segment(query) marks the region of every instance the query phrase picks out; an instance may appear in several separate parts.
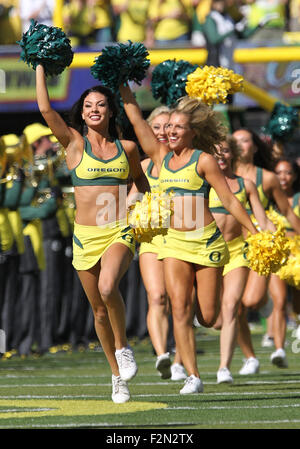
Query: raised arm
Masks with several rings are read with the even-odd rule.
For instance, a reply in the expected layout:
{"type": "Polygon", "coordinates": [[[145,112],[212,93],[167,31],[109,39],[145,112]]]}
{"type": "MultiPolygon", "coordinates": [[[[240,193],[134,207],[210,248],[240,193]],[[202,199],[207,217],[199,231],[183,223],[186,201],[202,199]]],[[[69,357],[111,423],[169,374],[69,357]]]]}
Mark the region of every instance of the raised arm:
{"type": "Polygon", "coordinates": [[[252,234],[256,234],[257,231],[245,209],[231,191],[222,172],[219,167],[217,162],[213,156],[209,154],[204,153],[200,156],[199,161],[200,167],[198,171],[200,175],[204,177],[207,181],[215,190],[224,207],[228,210],[233,217],[252,234]]]}
{"type": "Polygon", "coordinates": [[[256,186],[251,180],[244,179],[245,189],[254,215],[259,225],[262,230],[269,230],[275,233],[276,228],[272,221],[268,219],[268,218],[261,202],[259,196],[256,186]]]}
{"type": "Polygon", "coordinates": [[[73,134],[61,116],[52,108],[50,103],[46,80],[44,69],[42,65],[38,65],[36,68],[36,93],[38,106],[41,113],[47,124],[57,139],[62,144],[64,148],[67,148],[73,138],[73,134]]]}
{"type": "Polygon", "coordinates": [[[167,146],[159,142],[156,138],[150,126],[147,121],[143,117],[142,112],[140,108],[135,99],[135,98],[128,85],[124,86],[122,84],[119,88],[122,99],[124,104],[124,108],[128,118],[132,125],[139,142],[144,152],[153,160],[154,164],[160,167],[162,161],[168,150],[167,146]]]}

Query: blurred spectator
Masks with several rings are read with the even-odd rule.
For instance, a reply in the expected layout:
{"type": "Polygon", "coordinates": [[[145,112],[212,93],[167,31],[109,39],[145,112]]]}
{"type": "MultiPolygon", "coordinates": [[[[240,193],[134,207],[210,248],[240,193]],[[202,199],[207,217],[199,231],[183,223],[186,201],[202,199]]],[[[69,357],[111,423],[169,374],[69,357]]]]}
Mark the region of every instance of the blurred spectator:
{"type": "Polygon", "coordinates": [[[150,0],[111,0],[114,15],[117,22],[117,27],[115,31],[117,42],[125,42],[129,40],[133,42],[145,42],[148,46],[148,22],[147,17],[149,4],[150,0]]]}
{"type": "Polygon", "coordinates": [[[194,9],[192,20],[191,42],[193,46],[200,47],[204,47],[206,44],[206,40],[203,31],[203,25],[211,9],[212,0],[192,0],[192,5],[194,9]]]}
{"type": "Polygon", "coordinates": [[[291,0],[289,6],[289,16],[290,14],[289,27],[290,31],[296,31],[294,32],[300,31],[300,0],[291,0]]]}
{"type": "Polygon", "coordinates": [[[166,46],[181,42],[185,43],[189,41],[190,37],[192,14],[192,2],[185,0],[150,0],[149,17],[152,24],[154,36],[154,42],[156,46],[166,46]]]}
{"type": "Polygon", "coordinates": [[[257,41],[266,41],[270,39],[281,39],[282,35],[285,30],[287,23],[286,10],[286,6],[289,0],[247,0],[248,6],[249,6],[248,13],[248,21],[249,27],[253,28],[257,26],[261,21],[265,17],[269,15],[274,15],[274,19],[271,20],[251,39],[257,41]],[[275,18],[276,14],[278,16],[275,18]]]}
{"type": "Polygon", "coordinates": [[[63,19],[64,29],[66,33],[71,40],[71,45],[75,47],[78,46],[87,46],[93,42],[94,38],[96,22],[96,16],[94,6],[90,0],[68,0],[63,7],[62,13],[63,19]]]}
{"type": "Polygon", "coordinates": [[[211,9],[210,13],[207,16],[203,25],[203,32],[205,36],[207,44],[208,56],[206,63],[208,65],[227,67],[233,69],[233,52],[236,46],[238,39],[244,38],[248,38],[258,30],[262,26],[264,26],[266,19],[262,18],[255,27],[251,28],[247,25],[247,20],[244,18],[236,23],[229,13],[227,11],[227,5],[232,6],[232,2],[228,0],[212,0],[211,9]]]}
{"type": "Polygon", "coordinates": [[[24,33],[29,29],[31,19],[33,19],[40,23],[42,23],[48,26],[53,26],[53,17],[55,5],[55,0],[19,0],[20,16],[22,23],[22,29],[24,33]]]}
{"type": "Polygon", "coordinates": [[[0,45],[10,45],[15,44],[17,40],[21,39],[21,23],[19,15],[18,7],[18,0],[2,0],[0,3],[0,45]]]}
{"type": "Polygon", "coordinates": [[[112,32],[112,17],[111,0],[88,0],[89,7],[94,11],[95,18],[94,29],[94,39],[96,43],[101,43],[105,44],[113,41],[112,32]]]}

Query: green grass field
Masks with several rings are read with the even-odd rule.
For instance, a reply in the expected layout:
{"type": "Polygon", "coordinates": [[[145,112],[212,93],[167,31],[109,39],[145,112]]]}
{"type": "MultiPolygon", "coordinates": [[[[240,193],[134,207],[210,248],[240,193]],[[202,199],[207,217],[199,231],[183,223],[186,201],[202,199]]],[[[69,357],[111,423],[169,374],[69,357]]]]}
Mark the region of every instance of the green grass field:
{"type": "Polygon", "coordinates": [[[0,429],[7,429],[147,429],[300,429],[300,343],[292,335],[292,331],[288,332],[288,345],[286,349],[290,368],[280,369],[275,367],[268,361],[273,348],[262,348],[260,344],[263,330],[259,326],[252,334],[257,355],[261,364],[260,374],[253,376],[240,376],[238,372],[242,365],[243,355],[237,347],[232,365],[234,385],[216,385],[216,376],[219,360],[219,332],[201,328],[196,330],[197,345],[199,350],[198,363],[204,386],[204,394],[183,396],[178,393],[183,383],[169,380],[161,380],[154,367],[155,359],[149,341],[132,342],[139,368],[138,374],[130,383],[131,401],[125,404],[118,405],[111,402],[111,378],[107,362],[101,350],[93,350],[82,352],[63,352],[45,355],[39,358],[29,357],[25,359],[14,357],[8,360],[0,360],[0,429]]]}

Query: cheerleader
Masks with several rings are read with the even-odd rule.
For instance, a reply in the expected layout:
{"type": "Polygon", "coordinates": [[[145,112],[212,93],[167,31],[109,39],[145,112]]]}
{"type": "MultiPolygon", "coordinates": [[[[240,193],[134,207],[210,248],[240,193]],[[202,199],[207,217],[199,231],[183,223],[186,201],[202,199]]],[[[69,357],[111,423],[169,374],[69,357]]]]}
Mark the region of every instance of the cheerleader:
{"type": "Polygon", "coordinates": [[[86,90],[72,109],[72,127],[68,126],[58,113],[52,109],[49,99],[44,68],[40,63],[36,68],[36,90],[38,107],[48,125],[57,139],[66,150],[66,161],[75,190],[76,213],[73,238],[73,263],[93,310],[96,332],[111,368],[113,389],[112,400],[117,403],[129,401],[130,397],[127,382],[136,375],[137,368],[133,353],[127,342],[125,319],[125,306],[119,290],[119,282],[129,266],[135,251],[134,233],[126,225],[121,205],[122,194],[124,185],[126,200],[128,176],[131,175],[139,191],[143,193],[149,190],[149,184],[141,168],[137,146],[131,141],[119,140],[115,124],[116,110],[114,104],[114,96],[108,88],[100,86],[86,90]],[[110,200],[109,210],[105,209],[100,199],[110,200]]]}
{"type": "MultiPolygon", "coordinates": [[[[209,207],[217,224],[223,235],[229,249],[230,259],[228,263],[224,266],[221,303],[221,312],[215,327],[221,329],[220,338],[220,362],[219,369],[217,373],[217,383],[233,383],[233,378],[229,368],[233,357],[236,341],[238,318],[238,310],[249,273],[248,262],[246,255],[247,251],[247,243],[243,238],[241,225],[223,206],[218,196],[212,187],[209,197],[209,207]]],[[[217,157],[218,164],[231,190],[245,208],[249,201],[254,214],[262,230],[269,229],[274,232],[276,226],[268,219],[259,198],[255,184],[251,181],[237,176],[233,173],[232,167],[238,156],[238,148],[234,139],[229,135],[219,148],[220,156],[217,157]]]]}
{"type": "Polygon", "coordinates": [[[139,142],[145,152],[159,169],[159,185],[164,192],[175,192],[174,211],[167,233],[163,238],[163,243],[157,257],[163,261],[167,293],[171,301],[175,341],[188,375],[180,394],[191,394],[203,392],[203,386],[197,366],[196,347],[193,328],[194,308],[192,297],[192,291],[195,281],[197,289],[197,318],[200,323],[207,327],[212,327],[218,316],[220,304],[219,299],[223,268],[229,258],[227,245],[208,207],[208,197],[210,186],[214,187],[223,204],[235,218],[253,234],[258,233],[243,207],[231,192],[212,154],[215,150],[215,146],[224,140],[226,132],[214,111],[199,100],[186,97],[182,98],[171,112],[167,128],[168,146],[159,142],[146,124],[134,97],[128,85],[119,85],[126,113],[132,123],[139,142]]]}
{"type": "MultiPolygon", "coordinates": [[[[287,283],[276,274],[271,274],[269,285],[269,292],[273,302],[273,310],[270,319],[272,323],[272,327],[275,349],[270,358],[271,362],[276,366],[284,368],[288,367],[288,363],[285,350],[286,326],[286,320],[288,292],[287,283]]],[[[280,158],[275,166],[274,171],[279,180],[281,188],[286,195],[289,203],[296,215],[300,218],[300,204],[299,181],[298,177],[299,169],[296,163],[288,159],[280,158]]],[[[284,216],[280,215],[280,221],[286,231],[286,235],[291,237],[297,235],[288,220],[284,216]]],[[[300,297],[299,290],[291,287],[293,302],[296,308],[300,297]]],[[[275,218],[277,213],[275,211],[275,218]]]]}
{"type": "MultiPolygon", "coordinates": [[[[240,176],[250,179],[256,184],[260,199],[266,211],[273,200],[282,214],[286,217],[293,227],[296,232],[300,233],[300,220],[293,211],[284,192],[283,192],[278,179],[274,172],[272,172],[272,149],[263,143],[259,137],[253,132],[247,129],[238,129],[232,134],[241,150],[235,169],[235,173],[240,176]]],[[[259,370],[259,362],[255,355],[251,339],[250,329],[247,320],[247,307],[261,307],[267,300],[267,292],[269,277],[261,276],[252,270],[249,274],[246,287],[243,295],[241,312],[239,318],[239,330],[238,341],[246,359],[244,364],[240,371],[241,375],[256,374],[259,370]]]]}

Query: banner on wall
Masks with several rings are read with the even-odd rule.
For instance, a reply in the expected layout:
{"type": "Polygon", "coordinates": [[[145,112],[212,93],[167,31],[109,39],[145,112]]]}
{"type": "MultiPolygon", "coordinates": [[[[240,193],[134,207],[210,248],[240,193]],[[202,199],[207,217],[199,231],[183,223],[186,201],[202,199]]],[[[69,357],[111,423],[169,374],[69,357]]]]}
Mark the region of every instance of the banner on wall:
{"type": "MultiPolygon", "coordinates": [[[[36,103],[35,80],[35,71],[28,67],[24,62],[19,60],[19,55],[0,56],[0,113],[9,113],[26,111],[35,112],[39,110],[36,103]]],[[[77,68],[75,69],[66,69],[62,74],[57,77],[48,78],[47,83],[52,106],[59,111],[64,111],[69,110],[78,99],[83,91],[97,84],[97,80],[94,79],[90,72],[90,68],[77,68]]],[[[151,94],[150,84],[151,80],[151,75],[149,71],[148,77],[144,81],[142,86],[133,86],[133,90],[136,90],[137,98],[143,109],[151,109],[157,105],[151,94]]]]}
{"type": "MultiPolygon", "coordinates": [[[[35,72],[19,59],[19,52],[8,54],[0,54],[0,113],[26,112],[27,111],[34,112],[38,111],[35,92],[35,72]]],[[[239,73],[243,75],[246,80],[283,102],[296,106],[300,106],[300,61],[290,61],[292,62],[246,63],[237,66],[239,73]]],[[[47,82],[52,105],[58,111],[68,111],[78,99],[83,91],[97,84],[96,80],[92,77],[89,67],[66,69],[59,77],[49,78],[47,82]]],[[[132,85],[141,108],[145,110],[150,110],[157,106],[158,102],[153,99],[151,92],[151,74],[155,66],[151,66],[141,86],[132,85]]],[[[242,94],[235,94],[234,99],[234,105],[240,107],[253,107],[258,105],[253,99],[242,94]]],[[[256,45],[252,44],[243,44],[243,48],[252,48],[256,45]]],[[[175,59],[181,59],[180,48],[175,59]]],[[[259,46],[265,45],[260,41],[259,46]]]]}

